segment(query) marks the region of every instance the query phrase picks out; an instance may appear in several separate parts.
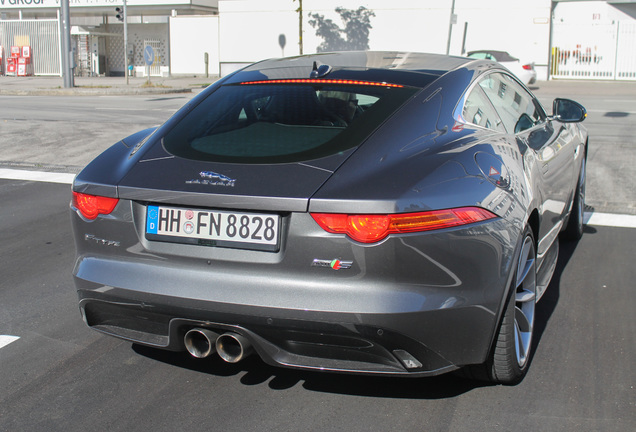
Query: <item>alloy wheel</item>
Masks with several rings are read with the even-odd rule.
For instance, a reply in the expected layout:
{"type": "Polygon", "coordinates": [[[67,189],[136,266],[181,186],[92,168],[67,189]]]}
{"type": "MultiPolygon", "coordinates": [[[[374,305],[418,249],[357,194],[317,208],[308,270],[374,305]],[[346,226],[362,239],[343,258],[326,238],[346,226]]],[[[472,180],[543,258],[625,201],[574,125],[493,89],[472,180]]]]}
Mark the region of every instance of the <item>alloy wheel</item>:
{"type": "Polygon", "coordinates": [[[530,354],[535,313],[536,301],[536,263],[534,242],[530,236],[526,236],[522,249],[518,265],[516,285],[515,300],[514,327],[516,357],[518,366],[522,369],[526,364],[530,354]]]}

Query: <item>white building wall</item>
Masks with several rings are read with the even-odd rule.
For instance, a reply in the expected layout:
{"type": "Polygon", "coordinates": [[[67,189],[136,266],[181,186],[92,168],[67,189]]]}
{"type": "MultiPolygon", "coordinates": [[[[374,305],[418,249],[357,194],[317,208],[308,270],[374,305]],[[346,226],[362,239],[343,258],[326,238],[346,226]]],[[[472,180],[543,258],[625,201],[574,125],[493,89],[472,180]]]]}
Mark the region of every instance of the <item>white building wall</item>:
{"type": "Polygon", "coordinates": [[[315,29],[309,25],[309,13],[318,13],[328,19],[332,19],[339,27],[344,27],[339,15],[334,11],[338,7],[355,10],[362,6],[373,11],[375,16],[370,18],[372,28],[369,35],[369,50],[407,51],[445,53],[452,0],[369,0],[365,1],[355,0],[303,0],[305,14],[304,33],[304,47],[305,53],[313,53],[323,40],[315,35],[315,29]]]}
{"type": "Polygon", "coordinates": [[[259,60],[299,54],[298,35],[298,15],[295,11],[298,5],[290,0],[235,0],[231,1],[219,1],[220,31],[220,51],[221,75],[224,75],[242,66],[259,60]],[[279,45],[280,34],[285,35],[286,42],[284,50],[279,45]]]}
{"type": "Polygon", "coordinates": [[[630,5],[615,4],[616,8],[605,1],[587,1],[585,2],[562,2],[557,4],[554,10],[554,18],[555,22],[566,24],[599,24],[597,25],[611,24],[616,21],[632,21],[635,19],[618,9],[618,7],[625,7],[630,5]]]}
{"type": "Polygon", "coordinates": [[[553,54],[551,77],[567,79],[603,79],[636,81],[636,7],[632,4],[618,3],[611,5],[601,1],[591,1],[593,2],[559,3],[554,10],[552,48],[553,54]]]}
{"type": "Polygon", "coordinates": [[[469,0],[456,0],[457,23],[453,29],[452,41],[450,54],[461,55],[462,44],[465,26],[467,22],[465,52],[483,49],[507,51],[513,56],[519,58],[523,63],[534,62],[538,80],[546,80],[547,76],[550,52],[550,26],[551,0],[485,0],[481,1],[469,0]]]}
{"type": "Polygon", "coordinates": [[[170,66],[172,75],[205,75],[204,53],[208,52],[208,74],[218,76],[220,72],[219,65],[220,61],[219,52],[219,16],[178,16],[170,18],[170,66]]]}
{"type": "MultiPolygon", "coordinates": [[[[452,28],[450,54],[461,55],[465,23],[468,23],[466,38],[466,51],[477,49],[505,50],[525,61],[536,62],[540,78],[545,79],[548,66],[551,0],[455,0],[456,23],[452,28]]],[[[304,0],[303,49],[305,54],[314,52],[323,40],[316,36],[314,28],[309,25],[310,13],[319,13],[343,28],[340,16],[335,12],[336,6],[354,10],[362,5],[376,14],[371,19],[372,28],[369,35],[369,46],[371,50],[395,50],[446,53],[452,0],[304,0]]],[[[220,0],[219,4],[220,22],[220,62],[230,70],[244,64],[266,58],[295,55],[299,54],[298,41],[298,3],[291,0],[220,0]],[[279,34],[284,34],[287,42],[284,52],[278,45],[279,34]]]]}

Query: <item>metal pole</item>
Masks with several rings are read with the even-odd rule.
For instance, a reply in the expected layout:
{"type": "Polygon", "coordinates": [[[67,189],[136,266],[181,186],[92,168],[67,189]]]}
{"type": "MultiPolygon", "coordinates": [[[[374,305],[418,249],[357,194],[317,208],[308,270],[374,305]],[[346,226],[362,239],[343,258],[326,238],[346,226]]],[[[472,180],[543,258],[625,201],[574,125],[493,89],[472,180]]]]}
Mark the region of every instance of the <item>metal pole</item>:
{"type": "Polygon", "coordinates": [[[63,29],[61,13],[61,6],[57,11],[58,29],[58,33],[60,44],[58,48],[59,60],[60,67],[59,72],[59,76],[64,79],[64,61],[65,57],[63,53],[63,46],[62,48],[63,40],[63,29]]]}
{"type": "Polygon", "coordinates": [[[619,59],[618,55],[620,36],[620,21],[616,21],[616,32],[615,30],[616,37],[615,58],[613,75],[613,79],[616,80],[617,79],[618,67],[618,63],[619,59]]]}
{"type": "Polygon", "coordinates": [[[61,11],[62,29],[61,33],[62,37],[62,72],[64,84],[64,88],[70,88],[74,87],[74,81],[72,64],[74,59],[73,58],[71,47],[70,32],[70,21],[69,0],[61,0],[61,11]]]}
{"type": "Polygon", "coordinates": [[[462,57],[466,52],[466,40],[467,36],[468,22],[465,22],[464,25],[464,29],[462,46],[461,53],[462,57]]]}
{"type": "Polygon", "coordinates": [[[299,14],[299,54],[303,56],[303,9],[302,0],[299,0],[299,7],[297,10],[299,14]]]}
{"type": "Polygon", "coordinates": [[[451,40],[452,32],[452,28],[455,18],[454,10],[455,8],[455,0],[452,0],[451,12],[450,13],[449,26],[447,44],[446,51],[446,55],[448,55],[450,51],[451,40]]]}
{"type": "Polygon", "coordinates": [[[128,59],[128,40],[127,17],[127,4],[126,0],[123,0],[123,5],[124,35],[125,69],[124,71],[125,75],[125,80],[127,86],[129,84],[128,59]]]}
{"type": "Polygon", "coordinates": [[[552,75],[554,74],[556,65],[555,62],[555,53],[553,44],[554,28],[554,22],[553,18],[555,9],[557,4],[554,0],[551,3],[549,22],[550,26],[549,31],[549,45],[548,66],[547,77],[546,77],[548,81],[552,79],[552,75]]]}

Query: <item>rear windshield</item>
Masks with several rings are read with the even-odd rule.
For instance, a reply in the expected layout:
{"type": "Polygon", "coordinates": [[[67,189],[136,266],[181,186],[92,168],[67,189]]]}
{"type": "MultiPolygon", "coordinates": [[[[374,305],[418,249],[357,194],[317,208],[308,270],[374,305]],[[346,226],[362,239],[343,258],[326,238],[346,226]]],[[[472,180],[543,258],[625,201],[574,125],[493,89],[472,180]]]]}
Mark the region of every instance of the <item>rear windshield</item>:
{"type": "Polygon", "coordinates": [[[280,84],[224,85],[211,94],[182,119],[164,138],[163,144],[167,151],[176,156],[197,160],[234,163],[284,163],[316,159],[338,153],[357,146],[412,95],[417,89],[364,85],[280,84]]]}

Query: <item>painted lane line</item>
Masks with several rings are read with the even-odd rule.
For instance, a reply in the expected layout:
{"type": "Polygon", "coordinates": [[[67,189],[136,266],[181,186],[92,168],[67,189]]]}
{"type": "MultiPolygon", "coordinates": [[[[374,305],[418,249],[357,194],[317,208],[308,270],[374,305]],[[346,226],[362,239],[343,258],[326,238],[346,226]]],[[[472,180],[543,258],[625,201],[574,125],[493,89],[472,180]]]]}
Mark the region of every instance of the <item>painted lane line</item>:
{"type": "Polygon", "coordinates": [[[586,111],[589,113],[589,112],[596,113],[604,113],[602,114],[613,112],[620,112],[630,114],[636,114],[636,111],[632,111],[614,110],[605,110],[591,109],[586,111]]]}
{"type": "Polygon", "coordinates": [[[588,225],[630,228],[636,228],[636,215],[613,214],[592,212],[586,212],[584,216],[584,223],[588,225]]]}
{"type": "MultiPolygon", "coordinates": [[[[75,174],[67,173],[55,173],[47,172],[0,168],[0,179],[33,181],[37,181],[67,184],[72,184],[75,174]]],[[[584,224],[589,225],[630,228],[636,228],[636,215],[614,214],[591,212],[586,212],[584,216],[584,224]]]]}
{"type": "Polygon", "coordinates": [[[0,335],[0,349],[19,339],[21,339],[20,338],[16,336],[4,335],[0,335]]]}
{"type": "Polygon", "coordinates": [[[66,184],[72,184],[75,174],[65,173],[58,173],[12,169],[8,169],[0,168],[0,179],[18,180],[35,181],[55,183],[66,184]]]}
{"type": "Polygon", "coordinates": [[[174,112],[175,110],[176,109],[164,108],[130,108],[108,107],[96,107],[95,110],[116,111],[159,111],[174,112]]]}

